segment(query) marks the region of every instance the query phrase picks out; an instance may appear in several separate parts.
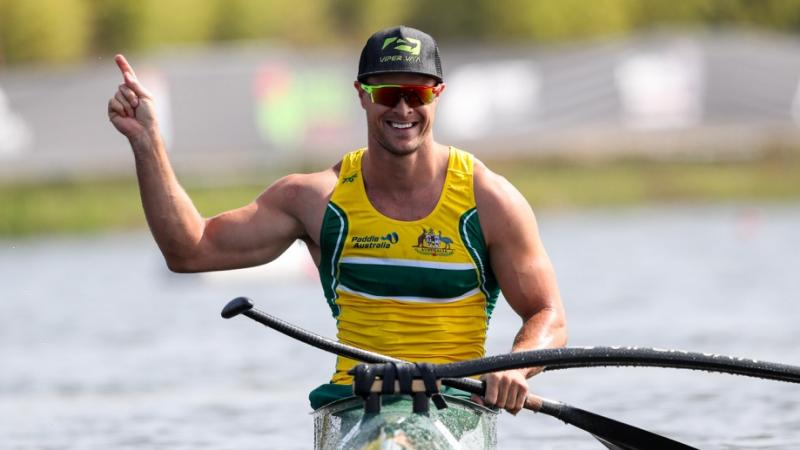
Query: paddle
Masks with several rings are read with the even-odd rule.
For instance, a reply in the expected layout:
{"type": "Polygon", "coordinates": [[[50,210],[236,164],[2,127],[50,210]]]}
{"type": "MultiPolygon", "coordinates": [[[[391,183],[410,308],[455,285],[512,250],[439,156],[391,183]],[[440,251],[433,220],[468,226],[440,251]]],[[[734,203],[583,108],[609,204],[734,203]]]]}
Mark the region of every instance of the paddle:
{"type": "MultiPolygon", "coordinates": [[[[524,408],[557,418],[567,423],[590,433],[610,450],[690,450],[695,448],[645,430],[560,402],[546,399],[529,394],[524,408]]],[[[242,314],[266,326],[319,349],[356,360],[370,363],[399,362],[403,361],[343,344],[305,330],[254,308],[253,302],[246,297],[239,297],[227,303],[222,312],[222,317],[227,319],[242,314]]],[[[442,379],[442,384],[483,396],[485,387],[481,381],[467,378],[455,379],[442,379]]]]}
{"type": "Polygon", "coordinates": [[[608,366],[633,366],[678,368],[716,372],[795,383],[800,383],[800,367],[796,366],[723,355],[673,350],[632,347],[577,347],[571,348],[543,349],[504,354],[451,363],[436,365],[436,374],[440,377],[465,377],[495,371],[537,366],[545,366],[546,371],[570,368],[608,366]]]}

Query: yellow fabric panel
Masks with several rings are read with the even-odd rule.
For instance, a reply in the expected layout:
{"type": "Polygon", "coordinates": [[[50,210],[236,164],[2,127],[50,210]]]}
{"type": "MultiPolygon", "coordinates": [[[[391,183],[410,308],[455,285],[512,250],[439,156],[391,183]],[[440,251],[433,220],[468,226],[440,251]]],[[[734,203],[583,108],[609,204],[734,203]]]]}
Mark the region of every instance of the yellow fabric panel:
{"type": "MultiPolygon", "coordinates": [[[[437,255],[423,255],[423,259],[428,258],[434,260],[438,257],[444,258],[448,262],[472,263],[472,260],[461,241],[458,228],[458,222],[462,214],[475,206],[472,188],[472,155],[451,147],[445,188],[435,208],[426,218],[412,221],[403,221],[390,218],[375,210],[369,201],[364,186],[361,171],[361,159],[364,149],[349,153],[343,159],[339,181],[331,200],[346,211],[350,228],[348,235],[348,243],[355,236],[381,236],[391,232],[397,232],[401,242],[417,244],[419,238],[423,231],[432,229],[437,235],[440,230],[444,236],[449,238],[460,245],[451,245],[452,255],[445,252],[433,252],[437,255]]],[[[420,259],[420,252],[410,245],[393,245],[380,255],[385,258],[420,259]]],[[[342,256],[376,256],[369,248],[346,248],[342,256]]]]}
{"type": "MultiPolygon", "coordinates": [[[[373,207],[366,194],[361,167],[364,149],[349,153],[343,158],[339,181],[330,201],[344,211],[348,226],[340,261],[355,258],[364,263],[377,259],[388,265],[399,260],[403,264],[428,264],[422,270],[430,270],[438,276],[444,273],[439,283],[447,283],[447,272],[438,269],[452,267],[474,271],[476,287],[480,274],[461,236],[458,223],[464,214],[475,207],[472,182],[473,157],[468,153],[451,147],[446,182],[436,207],[426,218],[413,221],[401,221],[384,216],[373,207]]],[[[371,298],[352,286],[336,288],[336,303],[340,312],[337,317],[338,337],[341,342],[361,348],[416,362],[445,363],[483,356],[487,325],[487,300],[483,292],[478,291],[459,300],[445,302],[407,301],[390,297],[371,298]]],[[[345,373],[355,365],[355,361],[339,357],[332,382],[349,385],[353,379],[345,373]]]]}
{"type": "MultiPolygon", "coordinates": [[[[389,300],[382,301],[352,297],[338,299],[341,310],[337,325],[339,329],[337,337],[340,342],[413,362],[447,363],[484,356],[484,345],[487,327],[484,297],[477,295],[469,299],[445,304],[414,304],[389,300]]],[[[356,363],[351,359],[339,357],[332,382],[343,384],[352,384],[352,379],[347,373],[356,363]]]]}

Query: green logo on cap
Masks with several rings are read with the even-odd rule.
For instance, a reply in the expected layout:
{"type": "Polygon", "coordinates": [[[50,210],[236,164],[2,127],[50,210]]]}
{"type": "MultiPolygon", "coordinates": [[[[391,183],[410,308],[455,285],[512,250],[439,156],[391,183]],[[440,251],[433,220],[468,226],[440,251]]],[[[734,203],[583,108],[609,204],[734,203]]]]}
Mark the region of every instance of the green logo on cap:
{"type": "Polygon", "coordinates": [[[396,42],[398,45],[394,46],[392,49],[408,53],[415,56],[419,56],[421,49],[421,43],[419,39],[408,38],[404,39],[396,37],[390,37],[385,39],[381,50],[384,50],[390,45],[396,42]]]}

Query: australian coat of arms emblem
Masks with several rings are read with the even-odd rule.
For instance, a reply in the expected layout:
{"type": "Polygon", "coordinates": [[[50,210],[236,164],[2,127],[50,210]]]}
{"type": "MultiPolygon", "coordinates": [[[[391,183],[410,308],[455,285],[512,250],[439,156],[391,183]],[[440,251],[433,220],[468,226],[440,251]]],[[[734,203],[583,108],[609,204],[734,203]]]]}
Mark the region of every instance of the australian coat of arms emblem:
{"type": "Polygon", "coordinates": [[[433,228],[427,229],[423,228],[422,233],[418,236],[417,243],[413,247],[418,253],[429,256],[447,256],[452,255],[454,251],[452,247],[453,241],[450,237],[443,236],[441,230],[435,232],[433,228]]]}

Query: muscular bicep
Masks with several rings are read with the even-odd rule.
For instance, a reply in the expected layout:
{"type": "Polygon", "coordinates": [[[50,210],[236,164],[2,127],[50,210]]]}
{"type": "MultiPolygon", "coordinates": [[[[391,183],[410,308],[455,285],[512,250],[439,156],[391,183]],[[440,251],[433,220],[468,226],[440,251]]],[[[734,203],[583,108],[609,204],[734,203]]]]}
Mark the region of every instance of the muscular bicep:
{"type": "MultiPolygon", "coordinates": [[[[566,319],[553,267],[541,241],[537,224],[532,210],[522,195],[506,180],[479,166],[475,179],[477,204],[493,270],[506,300],[522,320],[522,325],[514,340],[512,351],[565,346],[567,338],[566,319]]],[[[542,368],[529,368],[525,375],[529,377],[539,372],[542,368]]]]}
{"type": "Polygon", "coordinates": [[[272,261],[287,249],[300,235],[296,220],[284,211],[261,204],[257,200],[247,206],[215,216],[207,220],[203,238],[208,251],[216,256],[217,269],[247,267],[272,261]]]}
{"type": "Polygon", "coordinates": [[[504,231],[507,237],[502,239],[495,239],[490,248],[490,259],[501,289],[510,306],[524,319],[531,316],[543,308],[553,308],[560,307],[559,297],[555,273],[551,262],[538,236],[535,221],[527,217],[516,218],[518,223],[508,223],[504,231]]]}
{"type": "Polygon", "coordinates": [[[295,241],[303,235],[303,227],[286,198],[295,195],[296,187],[291,185],[290,181],[283,179],[272,185],[255,200],[246,206],[219,214],[206,220],[202,235],[192,255],[183,262],[182,271],[190,272],[231,269],[248,267],[266,263],[275,259],[295,241]]]}
{"type": "Polygon", "coordinates": [[[480,217],[489,249],[492,267],[504,296],[512,308],[525,320],[545,309],[551,309],[561,315],[562,307],[554,269],[540,238],[538,226],[532,210],[523,196],[504,179],[495,176],[487,188],[476,193],[480,217]]]}

